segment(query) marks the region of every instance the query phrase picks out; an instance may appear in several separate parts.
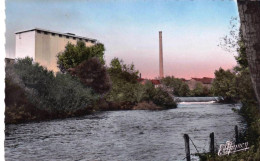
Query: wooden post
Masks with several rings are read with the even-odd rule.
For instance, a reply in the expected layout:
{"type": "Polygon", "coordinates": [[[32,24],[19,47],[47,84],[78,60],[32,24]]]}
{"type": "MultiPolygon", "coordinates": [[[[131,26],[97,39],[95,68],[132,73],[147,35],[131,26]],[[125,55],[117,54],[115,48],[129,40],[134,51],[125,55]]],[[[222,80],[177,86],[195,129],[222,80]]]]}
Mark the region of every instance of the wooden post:
{"type": "Polygon", "coordinates": [[[184,136],[185,146],[186,160],[189,161],[191,160],[190,155],[190,149],[189,142],[189,138],[188,134],[184,134],[183,138],[184,136]]]}
{"type": "Polygon", "coordinates": [[[214,154],[214,132],[213,132],[211,133],[210,134],[210,153],[214,154]]]}
{"type": "Polygon", "coordinates": [[[238,144],[239,142],[238,130],[238,126],[236,124],[235,129],[235,143],[238,144]]]}

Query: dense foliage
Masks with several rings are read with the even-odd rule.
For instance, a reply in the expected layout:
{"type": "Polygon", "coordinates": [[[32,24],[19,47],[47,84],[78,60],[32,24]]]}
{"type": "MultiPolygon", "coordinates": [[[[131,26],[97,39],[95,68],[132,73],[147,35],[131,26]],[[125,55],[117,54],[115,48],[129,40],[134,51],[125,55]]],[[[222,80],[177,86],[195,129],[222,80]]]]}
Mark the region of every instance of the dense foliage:
{"type": "Polygon", "coordinates": [[[102,94],[107,92],[110,90],[111,84],[109,76],[106,69],[103,64],[102,65],[98,58],[94,57],[84,61],[80,64],[74,68],[71,68],[67,71],[72,75],[77,76],[81,81],[82,83],[88,87],[90,87],[97,93],[102,94]]]}
{"type": "Polygon", "coordinates": [[[90,47],[87,47],[84,41],[78,41],[76,45],[69,43],[67,45],[66,44],[65,51],[58,54],[57,57],[58,59],[57,63],[59,68],[61,72],[65,72],[70,68],[74,68],[80,64],[84,61],[94,57],[97,57],[102,64],[105,64],[104,57],[104,53],[105,49],[103,44],[99,43],[96,44],[90,47]]]}
{"type": "Polygon", "coordinates": [[[200,97],[209,96],[211,95],[211,89],[207,88],[209,87],[203,86],[201,82],[197,82],[195,85],[195,88],[194,89],[190,91],[190,96],[200,97]]]}
{"type": "Polygon", "coordinates": [[[231,70],[225,70],[221,68],[219,70],[215,71],[215,78],[212,84],[212,88],[211,88],[213,93],[217,96],[221,96],[223,97],[225,101],[232,102],[236,100],[237,98],[237,90],[236,81],[236,77],[235,73],[230,71],[231,70]]]}
{"type": "Polygon", "coordinates": [[[188,86],[182,79],[176,78],[173,76],[168,76],[162,79],[162,83],[169,88],[173,88],[173,94],[176,96],[189,96],[190,94],[190,90],[188,86]]]}
{"type": "Polygon", "coordinates": [[[110,63],[110,67],[108,68],[109,76],[110,74],[111,78],[115,78],[123,80],[127,82],[134,83],[138,82],[137,81],[139,71],[135,69],[134,64],[130,64],[130,65],[125,64],[123,60],[119,60],[118,58],[113,58],[110,63]]]}
{"type": "Polygon", "coordinates": [[[201,84],[203,83],[198,82],[195,84],[195,88],[192,90],[189,89],[189,87],[186,82],[181,79],[177,78],[176,78],[173,76],[168,76],[162,79],[162,83],[168,88],[173,89],[173,95],[181,97],[192,96],[198,97],[203,96],[207,96],[211,95],[211,90],[206,87],[201,84]]]}
{"type": "Polygon", "coordinates": [[[84,87],[76,77],[73,77],[68,74],[62,74],[58,73],[54,76],[53,72],[49,71],[37,63],[33,63],[32,59],[28,58],[22,59],[18,59],[17,63],[14,64],[14,69],[17,74],[22,81],[25,88],[28,92],[27,97],[31,103],[35,105],[38,108],[50,111],[51,112],[73,112],[82,109],[86,108],[95,102],[98,96],[94,94],[91,88],[84,87]]]}
{"type": "Polygon", "coordinates": [[[166,108],[172,108],[176,107],[176,104],[167,92],[166,92],[160,88],[155,88],[150,81],[143,85],[137,82],[138,75],[138,71],[135,68],[133,64],[129,65],[125,64],[124,63],[123,61],[118,59],[119,58],[114,58],[111,62],[108,70],[112,81],[112,88],[110,92],[106,95],[106,100],[112,102],[119,102],[117,103],[128,102],[135,104],[144,101],[151,101],[157,105],[162,106],[166,108]]]}

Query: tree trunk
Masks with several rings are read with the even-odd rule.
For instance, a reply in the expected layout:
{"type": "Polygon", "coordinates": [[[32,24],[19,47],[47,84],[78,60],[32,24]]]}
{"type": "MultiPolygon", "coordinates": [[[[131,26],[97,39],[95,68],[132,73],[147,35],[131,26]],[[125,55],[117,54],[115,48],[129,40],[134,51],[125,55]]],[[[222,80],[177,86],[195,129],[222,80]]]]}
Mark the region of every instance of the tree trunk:
{"type": "Polygon", "coordinates": [[[257,98],[259,110],[260,110],[260,1],[252,0],[237,0],[238,7],[241,25],[242,33],[245,40],[247,59],[248,59],[249,67],[251,78],[253,85],[254,90],[257,98]]]}

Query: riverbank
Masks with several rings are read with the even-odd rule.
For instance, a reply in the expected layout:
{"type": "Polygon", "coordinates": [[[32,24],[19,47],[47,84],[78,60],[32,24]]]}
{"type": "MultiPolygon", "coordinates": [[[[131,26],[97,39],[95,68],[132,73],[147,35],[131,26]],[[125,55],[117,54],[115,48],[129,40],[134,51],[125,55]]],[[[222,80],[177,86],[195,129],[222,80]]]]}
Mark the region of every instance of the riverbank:
{"type": "MultiPolygon", "coordinates": [[[[34,104],[30,103],[26,96],[26,91],[17,85],[9,81],[6,81],[6,90],[5,88],[6,96],[5,101],[6,105],[5,112],[5,124],[15,124],[31,122],[45,121],[49,120],[58,119],[63,119],[73,117],[78,117],[90,114],[93,114],[98,111],[109,111],[132,110],[163,110],[170,109],[160,106],[158,106],[151,101],[143,101],[138,103],[124,102],[119,103],[113,102],[109,102],[103,99],[101,99],[92,105],[80,109],[68,111],[63,111],[42,109],[37,108],[34,104]]],[[[173,108],[177,108],[177,105],[171,107],[173,108]]]]}
{"type": "MultiPolygon", "coordinates": [[[[101,93],[99,90],[103,89],[104,85],[111,85],[108,74],[105,77],[108,82],[98,81],[100,75],[96,75],[96,73],[100,73],[91,68],[90,71],[95,72],[91,76],[95,75],[95,79],[91,79],[87,77],[89,72],[85,73],[85,68],[80,73],[84,75],[78,76],[76,74],[64,73],[53,73],[37,63],[34,63],[32,58],[17,59],[13,64],[6,64],[5,93],[5,102],[6,106],[5,113],[5,124],[47,120],[81,116],[88,114],[91,114],[97,111],[133,110],[159,110],[175,108],[178,107],[168,92],[160,88],[155,88],[153,84],[140,84],[137,80],[137,73],[133,74],[123,70],[121,73],[122,77],[118,78],[118,71],[110,70],[110,76],[112,80],[112,87],[107,89],[101,93]],[[92,83],[87,81],[92,80],[92,83]]],[[[86,67],[87,63],[82,63],[79,67],[86,67]]],[[[105,71],[106,69],[101,68],[105,71]]]]}
{"type": "MultiPolygon", "coordinates": [[[[63,119],[73,117],[78,117],[94,113],[98,111],[109,111],[132,110],[164,110],[169,109],[169,107],[158,106],[151,101],[143,101],[138,103],[124,102],[109,102],[103,99],[100,99],[92,105],[88,106],[78,109],[77,108],[70,110],[49,110],[46,108],[41,109],[39,108],[28,100],[26,91],[18,85],[10,81],[6,80],[6,87],[5,91],[6,95],[5,100],[6,105],[5,112],[5,124],[15,124],[31,122],[45,121],[49,120],[58,119],[63,119]]],[[[178,108],[176,104],[170,108],[178,108]]]]}
{"type": "MultiPolygon", "coordinates": [[[[108,111],[139,110],[147,110],[154,111],[163,110],[167,110],[167,108],[165,108],[158,106],[151,102],[141,102],[136,104],[126,103],[116,104],[118,103],[109,103],[109,105],[100,105],[99,110],[97,111],[93,110],[91,111],[87,108],[76,111],[69,113],[61,113],[59,112],[55,113],[51,113],[47,111],[38,109],[30,104],[23,106],[18,107],[14,106],[10,107],[6,107],[5,114],[5,124],[15,124],[33,122],[44,121],[58,119],[64,119],[74,117],[78,117],[86,115],[95,114],[95,112],[102,111],[108,111]]],[[[177,107],[172,107],[175,108],[177,107]]]]}
{"type": "Polygon", "coordinates": [[[237,152],[229,155],[222,156],[218,156],[217,153],[213,154],[208,153],[198,154],[199,158],[200,157],[201,161],[212,161],[210,160],[219,161],[235,161],[239,160],[256,161],[260,160],[260,116],[257,105],[255,104],[244,104],[241,108],[241,109],[237,111],[245,120],[247,124],[247,126],[246,130],[244,133],[240,133],[240,138],[239,136],[240,143],[248,142],[250,147],[249,146],[249,150],[237,152]]]}

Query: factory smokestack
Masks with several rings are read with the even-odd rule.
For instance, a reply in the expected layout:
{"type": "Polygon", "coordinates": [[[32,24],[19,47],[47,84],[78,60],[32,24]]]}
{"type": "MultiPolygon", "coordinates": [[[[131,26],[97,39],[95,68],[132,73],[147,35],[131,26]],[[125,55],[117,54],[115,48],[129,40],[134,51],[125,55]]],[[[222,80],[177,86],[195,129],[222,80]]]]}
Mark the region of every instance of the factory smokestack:
{"type": "Polygon", "coordinates": [[[159,31],[159,76],[161,80],[164,76],[163,71],[163,54],[162,39],[162,31],[159,31]]]}

